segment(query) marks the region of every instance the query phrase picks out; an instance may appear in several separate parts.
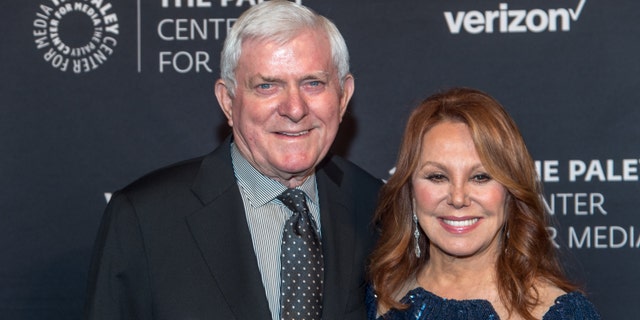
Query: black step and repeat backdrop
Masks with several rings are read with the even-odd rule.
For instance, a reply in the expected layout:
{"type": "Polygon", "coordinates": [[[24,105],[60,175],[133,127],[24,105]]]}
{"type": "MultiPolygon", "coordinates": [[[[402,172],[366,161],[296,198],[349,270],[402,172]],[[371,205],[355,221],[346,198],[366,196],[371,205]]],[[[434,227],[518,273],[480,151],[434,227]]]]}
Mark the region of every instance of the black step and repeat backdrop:
{"type": "MultiPolygon", "coordinates": [[[[606,1],[600,0],[447,0],[297,0],[331,18],[342,31],[350,47],[357,89],[334,149],[382,179],[390,176],[407,113],[423,98],[440,89],[456,86],[476,87],[497,97],[516,119],[537,162],[540,178],[544,182],[546,210],[558,223],[549,227],[572,278],[582,283],[605,319],[636,319],[640,313],[640,252],[640,76],[640,2],[633,0],[606,1]]],[[[4,319],[80,319],[90,253],[100,218],[110,193],[152,169],[211,151],[229,131],[213,95],[221,45],[236,16],[259,0],[2,0],[0,8],[0,315],[4,319]]]]}

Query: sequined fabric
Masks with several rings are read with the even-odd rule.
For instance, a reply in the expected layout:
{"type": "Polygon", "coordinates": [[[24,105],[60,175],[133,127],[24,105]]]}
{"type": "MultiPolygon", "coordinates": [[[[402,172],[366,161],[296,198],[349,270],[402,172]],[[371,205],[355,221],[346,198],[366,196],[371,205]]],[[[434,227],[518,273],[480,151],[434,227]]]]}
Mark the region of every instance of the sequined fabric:
{"type": "MultiPolygon", "coordinates": [[[[500,319],[490,303],[485,300],[455,300],[442,298],[421,288],[417,288],[408,292],[402,300],[403,303],[410,303],[410,308],[401,311],[393,309],[382,316],[377,318],[377,303],[375,295],[371,287],[368,286],[366,300],[368,319],[373,320],[486,320],[496,320],[500,319]]],[[[555,303],[544,316],[542,320],[567,320],[571,319],[582,320],[596,320],[601,319],[592,303],[579,292],[571,292],[557,298],[555,303]]]]}

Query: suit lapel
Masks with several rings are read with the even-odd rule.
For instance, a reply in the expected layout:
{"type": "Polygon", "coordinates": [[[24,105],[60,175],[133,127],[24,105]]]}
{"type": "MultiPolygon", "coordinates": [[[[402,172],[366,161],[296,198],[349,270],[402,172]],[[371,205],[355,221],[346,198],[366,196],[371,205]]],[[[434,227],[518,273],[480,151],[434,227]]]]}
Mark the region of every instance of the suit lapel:
{"type": "MultiPolygon", "coordinates": [[[[192,188],[203,204],[203,208],[187,218],[188,225],[210,271],[226,299],[229,306],[238,319],[271,319],[269,308],[257,263],[240,193],[233,172],[229,149],[229,138],[216,151],[206,158],[192,188]],[[247,307],[247,302],[251,302],[251,307],[247,307]]],[[[320,199],[323,247],[325,259],[325,287],[323,309],[323,319],[340,319],[344,314],[350,292],[347,285],[353,276],[354,254],[356,239],[353,226],[355,222],[352,212],[352,195],[342,185],[343,171],[330,161],[325,161],[317,173],[318,190],[320,199]]]]}
{"type": "Polygon", "coordinates": [[[237,319],[265,319],[270,318],[270,313],[247,224],[242,201],[233,173],[229,150],[228,138],[214,153],[205,159],[193,187],[193,192],[203,201],[204,207],[187,218],[187,222],[195,240],[201,251],[211,273],[237,319]],[[247,302],[251,302],[251,307],[247,307],[247,302]]]}
{"type": "Polygon", "coordinates": [[[356,242],[353,225],[354,224],[351,203],[351,195],[342,186],[343,171],[328,160],[317,173],[317,179],[320,201],[322,236],[325,264],[325,287],[323,307],[323,319],[340,319],[344,314],[348,299],[349,291],[345,286],[349,283],[353,272],[354,247],[356,242]]]}

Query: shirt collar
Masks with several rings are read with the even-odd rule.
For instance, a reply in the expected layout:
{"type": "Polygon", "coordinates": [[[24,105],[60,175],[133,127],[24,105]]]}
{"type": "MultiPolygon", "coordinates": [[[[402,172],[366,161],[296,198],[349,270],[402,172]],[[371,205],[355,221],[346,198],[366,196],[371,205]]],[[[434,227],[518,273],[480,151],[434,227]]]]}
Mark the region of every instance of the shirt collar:
{"type": "MultiPolygon", "coordinates": [[[[239,151],[235,143],[231,143],[231,154],[235,177],[239,185],[254,207],[260,207],[273,200],[284,191],[288,188],[279,182],[263,175],[246,160],[239,151]]],[[[318,200],[316,179],[314,173],[305,180],[302,185],[296,188],[305,192],[308,200],[317,206],[318,200]]]]}

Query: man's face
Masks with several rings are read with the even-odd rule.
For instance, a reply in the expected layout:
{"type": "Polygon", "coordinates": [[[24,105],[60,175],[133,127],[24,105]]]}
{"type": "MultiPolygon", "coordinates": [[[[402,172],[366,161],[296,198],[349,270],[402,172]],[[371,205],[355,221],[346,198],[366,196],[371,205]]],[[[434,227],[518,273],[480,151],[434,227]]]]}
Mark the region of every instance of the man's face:
{"type": "Polygon", "coordinates": [[[284,45],[266,41],[248,40],[243,43],[242,50],[235,73],[237,86],[234,97],[230,97],[224,83],[220,79],[216,84],[216,95],[233,131],[236,145],[247,160],[260,172],[291,187],[301,184],[312,172],[328,151],[334,139],[343,115],[354,88],[353,78],[348,75],[341,93],[337,71],[332,61],[329,41],[324,34],[307,29],[284,45]]]}

